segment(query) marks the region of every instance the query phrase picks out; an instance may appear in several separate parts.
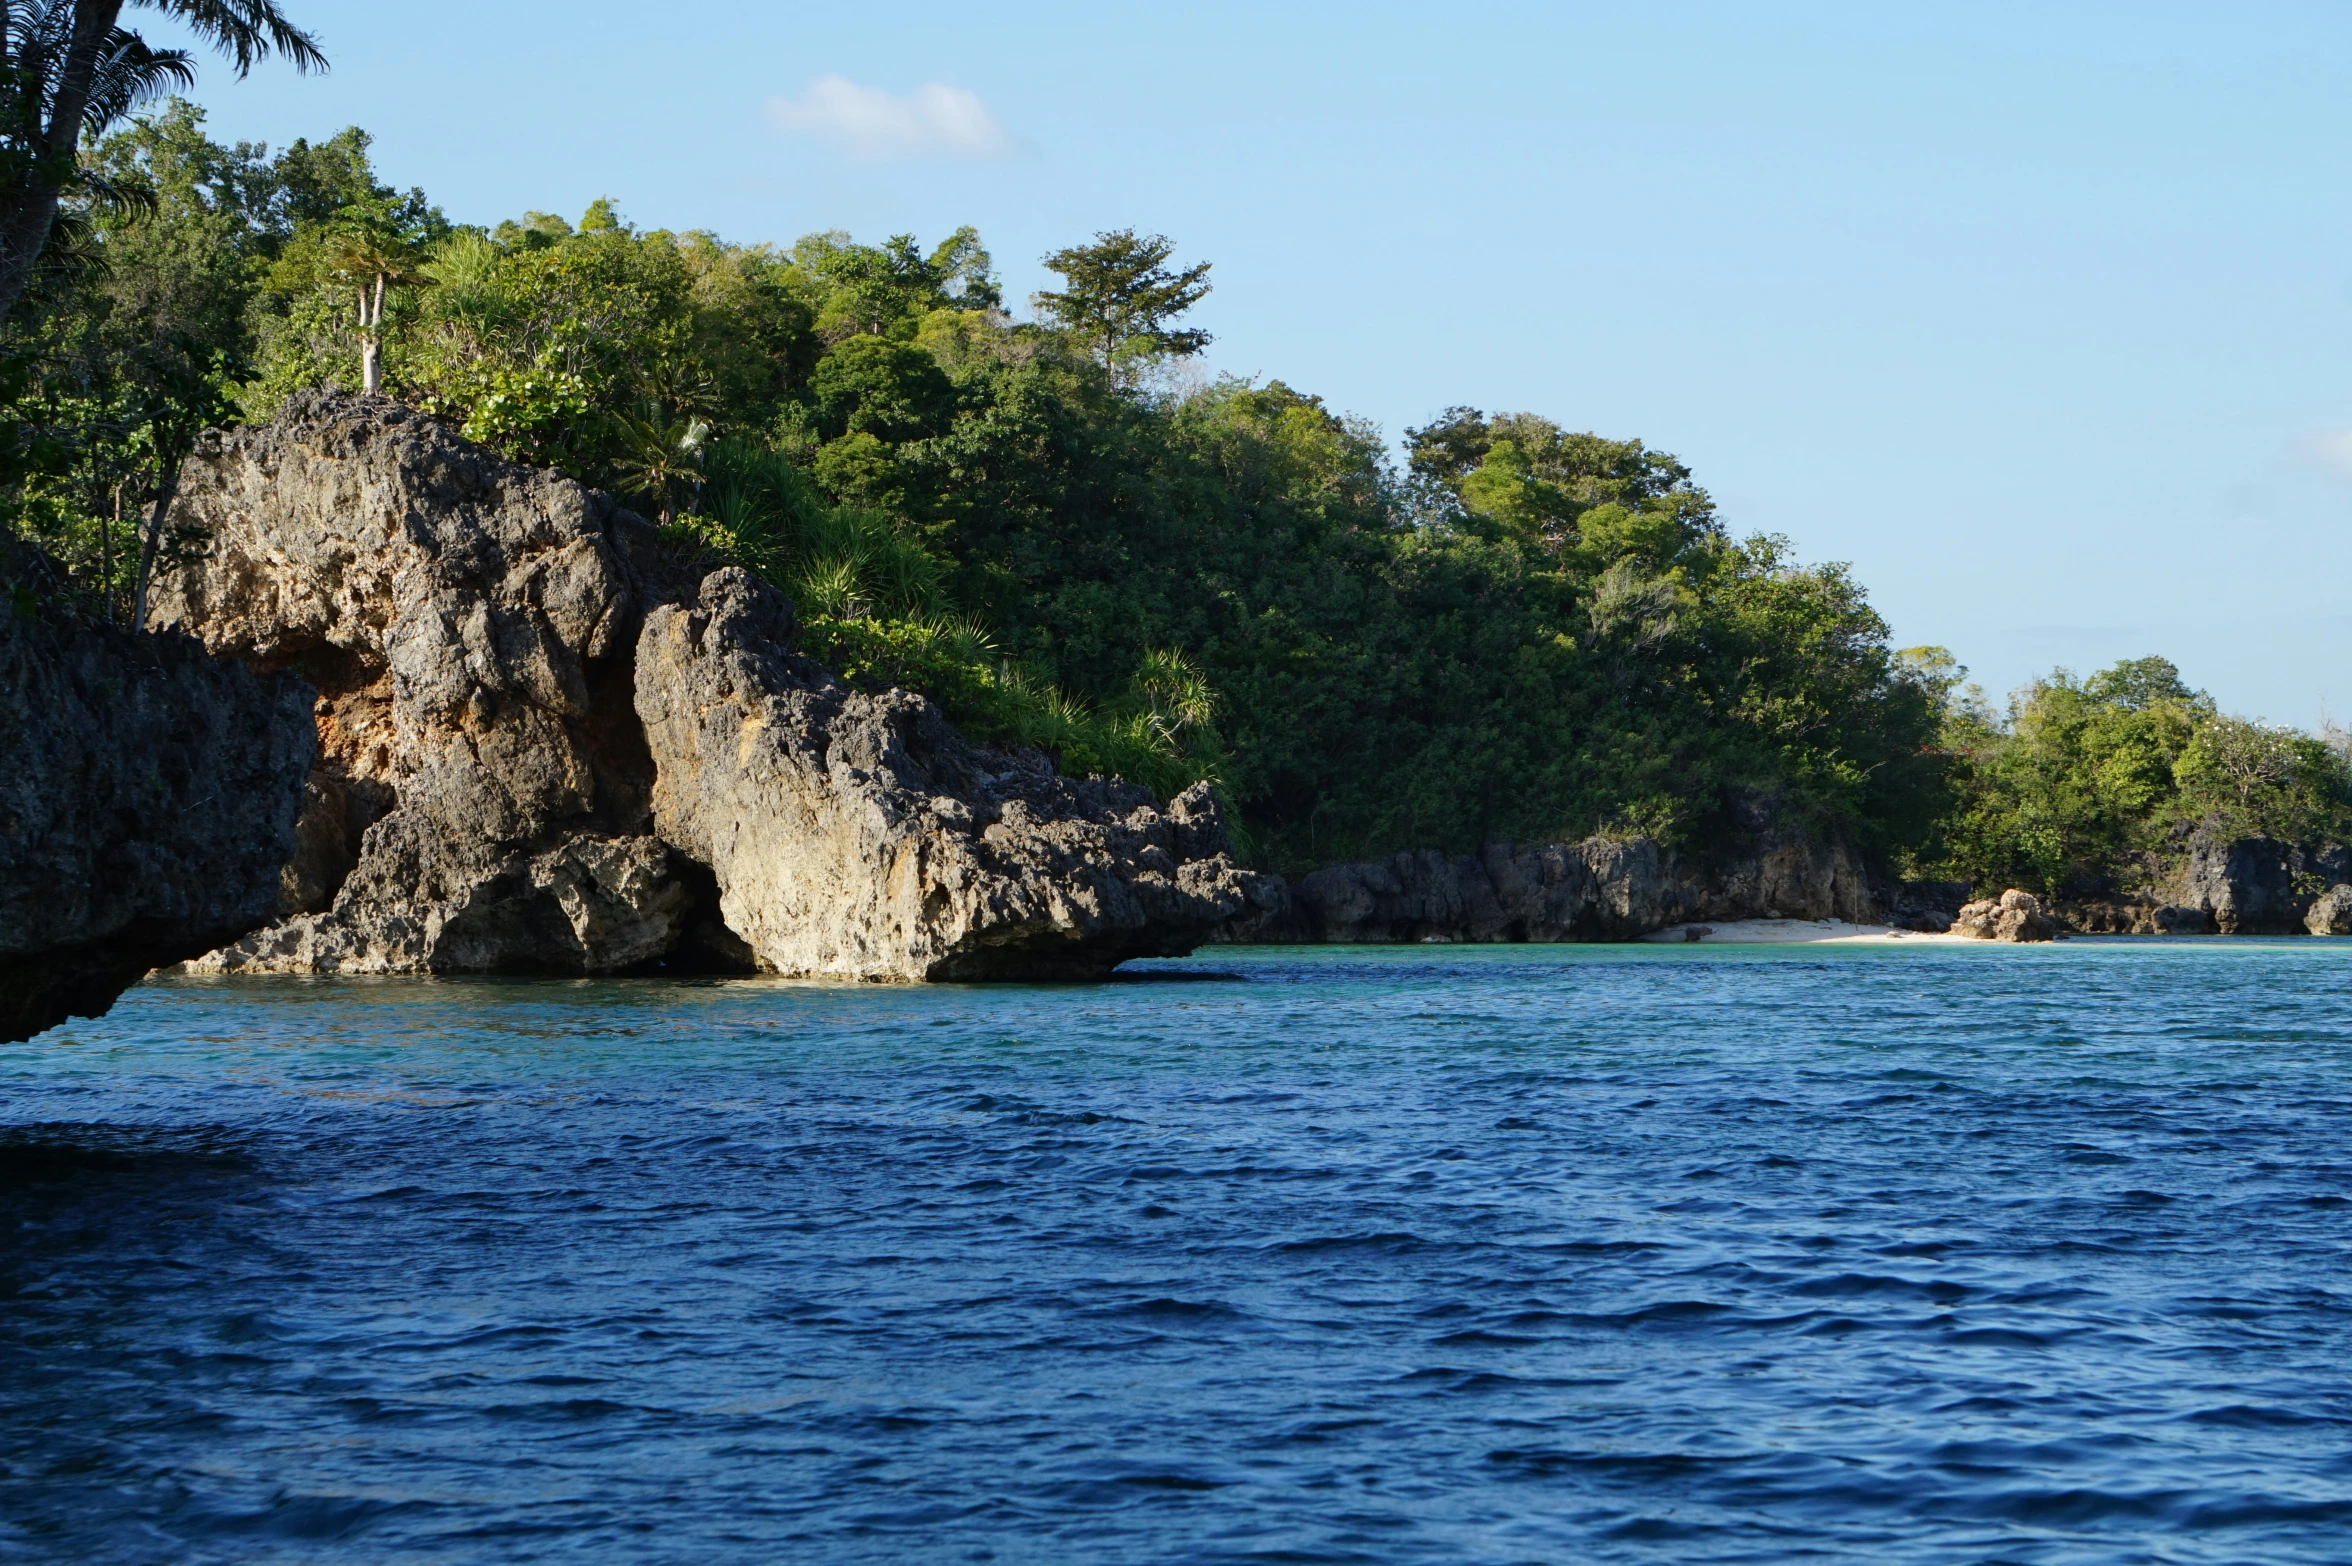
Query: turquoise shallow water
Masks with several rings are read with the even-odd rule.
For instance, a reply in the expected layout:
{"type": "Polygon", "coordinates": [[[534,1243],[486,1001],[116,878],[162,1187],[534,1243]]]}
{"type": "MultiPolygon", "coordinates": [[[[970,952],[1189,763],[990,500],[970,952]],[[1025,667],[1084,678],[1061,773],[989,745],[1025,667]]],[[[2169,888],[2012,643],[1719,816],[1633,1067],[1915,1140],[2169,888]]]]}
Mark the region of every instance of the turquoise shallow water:
{"type": "Polygon", "coordinates": [[[834,988],[763,982],[177,982],[134,990],[109,1017],[0,1052],[0,1562],[581,1562],[2340,1562],[2352,1556],[2352,943],[2211,941],[1989,948],[1521,948],[1216,952],[1097,988],[834,988]]]}

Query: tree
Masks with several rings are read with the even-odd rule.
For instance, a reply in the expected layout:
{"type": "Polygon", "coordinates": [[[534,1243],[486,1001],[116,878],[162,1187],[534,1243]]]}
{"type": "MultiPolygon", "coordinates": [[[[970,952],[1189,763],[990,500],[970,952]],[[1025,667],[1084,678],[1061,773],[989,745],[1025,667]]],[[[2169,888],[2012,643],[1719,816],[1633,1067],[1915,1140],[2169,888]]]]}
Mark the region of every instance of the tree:
{"type": "MultiPolygon", "coordinates": [[[[193,82],[193,64],[185,51],[152,48],[140,35],[117,25],[124,0],[36,0],[33,4],[0,12],[0,317],[11,310],[30,282],[56,225],[62,195],[85,180],[78,155],[84,131],[101,129],[159,90],[193,82]]],[[[275,51],[304,71],[327,64],[314,40],[287,20],[272,0],[134,0],[179,20],[233,62],[240,78],[260,59],[275,51]]]]}
{"type": "Polygon", "coordinates": [[[1098,360],[1110,367],[1123,355],[1137,352],[1181,356],[1198,353],[1214,339],[1199,329],[1172,329],[1170,324],[1210,293],[1208,261],[1175,273],[1163,265],[1174,251],[1174,242],[1161,234],[1141,238],[1131,228],[1097,234],[1094,244],[1068,248],[1043,257],[1043,266],[1065,278],[1064,290],[1037,292],[1031,302],[1042,314],[1083,340],[1098,360]]]}
{"type": "Polygon", "coordinates": [[[356,321],[361,357],[362,392],[373,395],[382,388],[382,321],[387,289],[426,281],[416,270],[418,246],[406,228],[394,203],[377,196],[348,208],[334,223],[325,258],[329,272],[356,285],[357,303],[356,321]]]}

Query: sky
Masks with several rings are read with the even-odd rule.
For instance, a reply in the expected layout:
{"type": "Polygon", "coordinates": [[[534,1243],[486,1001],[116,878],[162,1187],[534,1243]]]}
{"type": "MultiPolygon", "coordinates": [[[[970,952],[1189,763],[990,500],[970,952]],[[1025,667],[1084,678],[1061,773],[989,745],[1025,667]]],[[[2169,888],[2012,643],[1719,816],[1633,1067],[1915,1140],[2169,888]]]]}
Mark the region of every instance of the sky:
{"type": "MultiPolygon", "coordinates": [[[[1107,228],[1164,232],[1213,268],[1210,371],[1283,380],[1398,435],[1454,404],[1529,412],[1680,455],[1737,532],[1786,533],[1806,561],[1848,561],[1901,644],[1946,645],[1996,698],[2038,675],[2161,652],[2229,709],[2297,727],[2352,719],[2352,206],[2352,7],[2339,3],[1549,4],[929,4],[811,7],[677,0],[665,5],[280,1],[325,44],[333,69],[312,78],[266,63],[244,80],[208,60],[195,93],[216,137],[282,143],[364,125],[388,183],[421,186],[455,221],[489,223],[535,208],[574,217],[602,195],[634,224],[780,242],[834,227],[866,239],[978,226],[1015,301],[1048,282],[1036,258],[1107,228]]],[[[173,36],[154,13],[129,13],[153,39],[173,36]]]]}

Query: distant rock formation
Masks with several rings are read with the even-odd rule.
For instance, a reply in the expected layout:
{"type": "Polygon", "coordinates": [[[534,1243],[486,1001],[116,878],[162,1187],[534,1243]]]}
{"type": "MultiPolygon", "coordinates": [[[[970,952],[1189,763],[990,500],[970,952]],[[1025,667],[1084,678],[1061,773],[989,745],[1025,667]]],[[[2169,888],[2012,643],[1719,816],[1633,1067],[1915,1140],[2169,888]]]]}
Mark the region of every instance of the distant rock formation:
{"type": "Polygon", "coordinates": [[[212,531],[210,555],[163,584],[153,619],[263,666],[300,669],[317,686],[320,753],[288,871],[299,911],[190,965],[196,972],[618,972],[665,966],[898,979],[1098,975],[1126,956],[1188,951],[1215,922],[1281,904],[1280,883],[1237,870],[1205,789],[1161,810],[1137,787],[1065,780],[966,744],[919,694],[854,692],[791,649],[792,611],[779,594],[738,570],[710,575],[610,498],[554,474],[509,464],[393,401],[319,394],[292,400],[273,426],[209,436],[183,471],[179,515],[212,531]]]}
{"type": "Polygon", "coordinates": [[[2324,936],[2352,936],[2352,884],[2339,883],[2329,887],[2313,901],[2305,916],[2305,928],[2309,934],[2324,936]]]}
{"type": "Polygon", "coordinates": [[[2083,934],[2279,935],[2352,933],[2333,929],[2327,907],[2332,888],[2352,882],[2352,850],[2341,844],[2300,845],[2264,836],[2232,836],[2210,821],[2187,834],[2167,867],[2147,871],[2145,887],[2122,892],[2110,886],[2092,895],[2059,899],[2049,909],[2067,929],[2083,934]]]}
{"type": "MultiPolygon", "coordinates": [[[[2297,882],[2305,868],[2305,854],[2294,845],[2266,837],[2224,838],[2210,830],[2201,830],[2191,839],[2187,861],[2179,879],[2177,904],[2207,915],[2211,929],[2222,934],[2301,934],[2312,898],[2298,893],[2297,882]]],[[[2323,849],[2310,856],[2316,860],[2342,856],[2339,848],[2332,857],[2323,849]]]]}
{"type": "Polygon", "coordinates": [[[1974,901],[1961,908],[1950,932],[1975,939],[2020,943],[2055,941],[2061,928],[2034,896],[2014,888],[2004,891],[1998,898],[1974,901]]]}
{"type": "Polygon", "coordinates": [[[1198,785],[1162,811],[1144,788],[1106,781],[1070,781],[975,750],[919,694],[859,694],[792,652],[792,609],[778,592],[737,568],[706,577],[694,605],[657,608],[648,616],[636,662],[637,705],[655,767],[653,825],[665,840],[714,870],[723,918],[769,972],[899,979],[1052,978],[1100,975],[1125,958],[1187,953],[1220,921],[1280,906],[1280,883],[1236,869],[1212,793],[1198,785]]]}
{"type": "Polygon", "coordinates": [[[24,615],[0,600],[0,1042],[26,1038],[73,1016],[97,1016],[151,968],[194,956],[275,916],[283,905],[283,869],[295,853],[297,817],[315,748],[310,692],[299,679],[209,657],[198,644],[180,636],[142,636],[60,614],[24,615]]]}
{"type": "Polygon", "coordinates": [[[1319,868],[1294,882],[1288,911],[1239,926],[1233,937],[1261,941],[1372,943],[1449,942],[1585,942],[1633,940],[1676,923],[1775,918],[1875,922],[1887,904],[1859,857],[1842,847],[1781,826],[1758,805],[1742,825],[1742,841],[1705,856],[1672,852],[1644,835],[1527,846],[1493,842],[1476,855],[1451,856],[1429,851],[1319,868]]]}

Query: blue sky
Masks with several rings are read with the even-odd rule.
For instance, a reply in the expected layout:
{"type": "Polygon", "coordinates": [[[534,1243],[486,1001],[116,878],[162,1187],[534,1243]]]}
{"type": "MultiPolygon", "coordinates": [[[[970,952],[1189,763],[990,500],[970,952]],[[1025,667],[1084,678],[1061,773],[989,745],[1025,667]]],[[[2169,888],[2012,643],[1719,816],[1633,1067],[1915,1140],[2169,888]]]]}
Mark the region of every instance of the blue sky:
{"type": "Polygon", "coordinates": [[[780,241],[834,226],[867,238],[979,226],[1016,300],[1044,282],[1035,257],[1105,227],[1158,229],[1214,265],[1211,368],[1283,379],[1397,433],[1453,403],[1528,411],[1679,453],[1737,529],[1786,532],[1808,560],[1849,560],[1902,643],[1944,643],[1997,695],[2042,671],[2161,651],[2233,709],[2295,725],[2352,720],[2352,602],[2345,569],[2352,500],[2352,9],[2338,3],[1932,5],[894,5],[810,7],[674,0],[666,7],[283,0],[325,42],[335,69],[314,79],[265,65],[244,83],[208,64],[198,92],[216,135],[277,143],[364,124],[388,180],[423,186],[456,220],[490,222],[532,207],[573,215],[604,194],[634,223],[780,241]]]}

